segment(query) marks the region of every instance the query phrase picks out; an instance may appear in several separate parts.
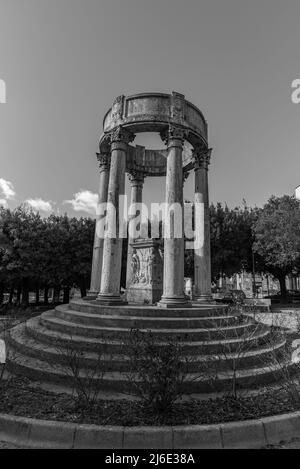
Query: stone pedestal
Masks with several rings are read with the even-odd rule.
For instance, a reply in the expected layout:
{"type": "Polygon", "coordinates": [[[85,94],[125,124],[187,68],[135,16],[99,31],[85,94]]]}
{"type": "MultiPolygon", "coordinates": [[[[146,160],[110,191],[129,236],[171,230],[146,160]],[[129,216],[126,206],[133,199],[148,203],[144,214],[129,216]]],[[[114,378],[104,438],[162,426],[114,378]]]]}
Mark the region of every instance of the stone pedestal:
{"type": "Polygon", "coordinates": [[[162,244],[160,240],[154,239],[136,239],[131,244],[132,249],[131,266],[131,276],[128,280],[129,285],[126,292],[127,301],[131,303],[154,304],[160,300],[163,289],[163,263],[162,244]]]}

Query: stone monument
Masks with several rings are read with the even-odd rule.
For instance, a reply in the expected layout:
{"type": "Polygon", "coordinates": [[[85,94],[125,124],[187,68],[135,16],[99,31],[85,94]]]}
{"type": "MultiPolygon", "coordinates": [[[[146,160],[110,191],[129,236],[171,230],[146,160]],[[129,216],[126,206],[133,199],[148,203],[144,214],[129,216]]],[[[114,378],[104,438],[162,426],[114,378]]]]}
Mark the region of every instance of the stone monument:
{"type": "MultiPolygon", "coordinates": [[[[166,204],[179,204],[183,208],[183,184],[188,174],[193,170],[195,174],[195,203],[203,204],[204,208],[199,221],[204,227],[203,245],[195,250],[194,262],[195,266],[195,301],[208,303],[211,299],[210,244],[209,219],[208,173],[211,152],[207,143],[207,124],[200,110],[186,100],[182,94],[174,92],[170,95],[158,93],[146,93],[127,97],[123,96],[116,98],[110,110],[106,113],[103,123],[104,132],[100,140],[98,159],[100,164],[99,203],[111,202],[119,213],[119,197],[125,193],[125,173],[128,173],[131,186],[131,206],[142,204],[142,193],[144,180],[146,176],[166,178],[166,204]],[[148,150],[141,146],[130,145],[138,132],[158,132],[167,148],[159,150],[148,150]],[[192,146],[192,154],[185,154],[183,150],[185,140],[192,146]]],[[[89,298],[106,305],[121,304],[125,301],[120,295],[120,285],[122,242],[111,238],[99,239],[95,233],[94,251],[89,298]]],[[[164,238],[164,257],[163,292],[159,302],[160,307],[174,307],[189,306],[189,302],[184,292],[184,236],[164,238]]],[[[127,289],[131,280],[133,240],[128,238],[127,289]]],[[[168,216],[164,221],[167,229],[172,233],[172,219],[168,216]]],[[[134,299],[130,292],[127,298],[134,299]]]]}
{"type": "MultiPolygon", "coordinates": [[[[100,168],[99,179],[99,202],[105,206],[105,220],[109,225],[115,213],[117,218],[116,231],[113,236],[102,237],[95,231],[90,291],[87,300],[74,299],[67,305],[61,305],[14,327],[10,332],[9,345],[12,353],[8,358],[9,371],[26,376],[41,383],[70,386],[69,372],[65,364],[65,357],[72,337],[72,346],[80,350],[82,358],[81,377],[97,366],[97,352],[103,351],[101,377],[94,376],[94,381],[109,398],[131,390],[128,374],[129,361],[124,348],[124,340],[133,328],[152,331],[158,346],[165,348],[168,338],[180,340],[185,354],[193,359],[188,362],[188,374],[183,385],[183,392],[196,394],[219,391],[232,382],[233,371],[232,364],[237,359],[238,369],[234,371],[237,386],[246,388],[254,377],[257,386],[281,378],[281,364],[272,362],[268,340],[270,328],[234,311],[228,312],[224,305],[215,305],[211,301],[210,246],[208,184],[208,169],[211,151],[208,146],[207,125],[201,111],[181,94],[174,92],[170,94],[148,93],[117,97],[103,119],[103,135],[100,139],[98,158],[100,168]],[[174,216],[165,216],[164,223],[169,234],[160,246],[159,240],[128,238],[127,281],[127,300],[120,290],[121,264],[123,239],[120,235],[120,198],[125,192],[125,174],[129,175],[131,186],[131,202],[134,208],[133,217],[138,216],[138,204],[142,202],[142,190],[145,177],[166,177],[166,204],[176,204],[183,210],[183,186],[186,175],[191,171],[195,171],[195,201],[203,208],[194,216],[199,218],[202,241],[194,251],[195,261],[195,297],[193,302],[184,294],[184,236],[174,236],[174,216]],[[153,150],[131,145],[137,132],[158,132],[167,148],[153,150]],[[209,362],[209,369],[216,370],[212,386],[211,376],[202,375],[203,362],[209,362]],[[189,142],[193,152],[184,153],[184,142],[189,142]],[[240,350],[246,342],[248,348],[241,357],[240,350]],[[225,347],[226,355],[221,354],[225,347]]],[[[285,340],[279,339],[271,345],[279,357],[285,346],[285,340]]]]}

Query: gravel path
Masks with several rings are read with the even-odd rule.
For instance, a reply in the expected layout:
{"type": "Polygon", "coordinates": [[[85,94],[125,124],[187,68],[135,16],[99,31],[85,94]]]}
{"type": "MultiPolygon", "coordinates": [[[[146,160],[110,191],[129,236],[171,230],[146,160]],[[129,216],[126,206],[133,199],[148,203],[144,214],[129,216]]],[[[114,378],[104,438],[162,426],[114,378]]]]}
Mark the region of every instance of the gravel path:
{"type": "MultiPolygon", "coordinates": [[[[277,445],[269,445],[261,449],[300,449],[300,440],[298,437],[287,442],[283,442],[277,445]]],[[[14,444],[1,441],[0,442],[0,449],[21,449],[23,448],[14,444]]]]}
{"type": "Polygon", "coordinates": [[[266,447],[264,448],[271,449],[300,449],[300,438],[294,438],[289,441],[285,441],[280,443],[276,445],[269,445],[266,447]]]}
{"type": "Polygon", "coordinates": [[[0,441],[0,449],[21,449],[21,447],[11,443],[0,441]]]}

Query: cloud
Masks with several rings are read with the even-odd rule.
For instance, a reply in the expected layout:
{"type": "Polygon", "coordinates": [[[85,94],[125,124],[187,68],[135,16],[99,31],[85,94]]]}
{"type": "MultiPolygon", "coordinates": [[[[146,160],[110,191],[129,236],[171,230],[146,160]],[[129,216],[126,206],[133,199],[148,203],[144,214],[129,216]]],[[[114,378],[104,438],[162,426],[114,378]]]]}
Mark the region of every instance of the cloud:
{"type": "Polygon", "coordinates": [[[0,207],[8,208],[6,207],[8,207],[7,200],[3,199],[0,199],[0,207]]]}
{"type": "Polygon", "coordinates": [[[74,194],[73,199],[64,201],[65,204],[71,204],[74,211],[82,211],[87,213],[95,217],[96,215],[96,211],[98,199],[98,195],[88,190],[80,190],[80,191],[74,194]]]}
{"type": "Polygon", "coordinates": [[[27,199],[26,202],[33,210],[40,212],[49,213],[53,211],[53,206],[51,201],[45,201],[40,198],[35,198],[37,199],[27,199]]]}
{"type": "MultiPolygon", "coordinates": [[[[4,199],[7,200],[12,199],[16,194],[12,183],[2,178],[0,178],[0,190],[4,199]]],[[[3,200],[2,198],[1,200],[3,200]]]]}

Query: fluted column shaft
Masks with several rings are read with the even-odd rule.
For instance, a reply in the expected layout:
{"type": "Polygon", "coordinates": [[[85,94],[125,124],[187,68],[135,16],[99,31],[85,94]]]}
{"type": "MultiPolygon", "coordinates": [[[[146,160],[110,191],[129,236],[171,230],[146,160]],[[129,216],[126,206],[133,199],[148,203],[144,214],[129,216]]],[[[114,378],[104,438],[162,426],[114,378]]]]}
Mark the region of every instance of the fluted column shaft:
{"type": "MultiPolygon", "coordinates": [[[[97,154],[97,158],[99,162],[100,172],[99,182],[98,201],[98,206],[97,210],[95,230],[93,250],[92,268],[91,275],[90,289],[87,296],[88,299],[95,299],[100,291],[101,279],[102,266],[103,252],[103,247],[104,241],[103,236],[99,236],[99,233],[97,228],[99,220],[99,214],[98,212],[99,206],[102,206],[106,205],[108,192],[110,154],[97,154]]],[[[101,210],[100,217],[102,213],[103,215],[103,210],[101,210]]]]}
{"type": "MultiPolygon", "coordinates": [[[[142,203],[142,198],[144,178],[144,174],[137,171],[133,171],[129,176],[131,187],[131,201],[130,199],[132,217],[135,218],[140,215],[138,205],[142,203]]],[[[130,287],[132,276],[132,268],[131,264],[133,248],[132,245],[133,239],[129,230],[128,239],[127,261],[126,282],[126,288],[130,287]]],[[[129,223],[130,227],[130,221],[133,218],[130,218],[129,223]]]]}
{"type": "Polygon", "coordinates": [[[209,202],[208,179],[208,167],[210,160],[210,150],[205,150],[202,148],[194,149],[195,165],[195,205],[199,204],[200,209],[195,209],[195,216],[201,219],[197,218],[195,226],[200,226],[203,231],[203,239],[200,247],[195,249],[194,256],[194,276],[195,290],[194,295],[196,301],[202,301],[204,302],[212,300],[211,289],[211,264],[210,241],[210,225],[209,202]]]}
{"type": "Polygon", "coordinates": [[[163,295],[158,305],[162,307],[181,307],[189,304],[184,292],[184,243],[183,220],[183,181],[182,158],[183,144],[185,136],[185,132],[179,127],[170,126],[167,133],[161,136],[167,142],[168,150],[166,180],[166,203],[167,209],[165,217],[164,244],[164,266],[163,295]],[[177,214],[167,210],[177,205],[180,209],[177,214]],[[179,237],[180,231],[181,227],[181,234],[179,237]]]}
{"type": "Polygon", "coordinates": [[[101,288],[98,297],[98,301],[107,304],[115,304],[122,303],[120,292],[120,287],[123,235],[119,232],[120,224],[120,219],[122,215],[120,204],[120,197],[125,195],[125,180],[126,158],[128,144],[135,136],[121,127],[119,127],[111,132],[111,159],[108,192],[107,220],[108,228],[104,241],[103,252],[103,259],[101,281],[101,288]],[[108,236],[109,233],[115,233],[112,235],[108,236]]]}

